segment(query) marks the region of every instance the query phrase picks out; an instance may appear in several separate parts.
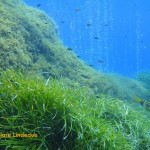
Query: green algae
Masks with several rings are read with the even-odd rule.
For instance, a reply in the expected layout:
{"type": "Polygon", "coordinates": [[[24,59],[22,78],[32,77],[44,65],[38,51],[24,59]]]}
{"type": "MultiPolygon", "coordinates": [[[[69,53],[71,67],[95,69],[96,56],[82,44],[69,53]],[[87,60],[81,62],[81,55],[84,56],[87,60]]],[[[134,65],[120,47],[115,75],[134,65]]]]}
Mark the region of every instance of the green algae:
{"type": "Polygon", "coordinates": [[[52,19],[48,17],[45,13],[36,9],[27,6],[22,2],[20,0],[16,1],[11,1],[7,0],[0,2],[0,13],[1,11],[0,22],[0,59],[1,69],[11,68],[12,67],[16,69],[23,68],[34,74],[37,74],[46,78],[50,76],[58,79],[63,78],[70,83],[76,82],[76,84],[85,85],[92,89],[96,94],[99,93],[107,94],[131,101],[136,96],[141,97],[145,96],[146,90],[142,85],[133,80],[124,77],[120,77],[112,75],[107,75],[101,72],[97,72],[82,61],[78,59],[76,55],[71,51],[67,51],[67,48],[64,47],[58,35],[58,28],[52,19]],[[88,79],[84,77],[88,75],[88,79]]]}
{"type": "Polygon", "coordinates": [[[77,58],[77,57],[72,51],[68,51],[59,38],[58,33],[58,29],[53,20],[48,17],[45,13],[31,7],[29,7],[19,0],[2,0],[0,3],[0,36],[0,62],[1,66],[0,71],[1,75],[0,82],[0,132],[5,133],[37,133],[39,138],[2,138],[0,142],[0,148],[3,149],[65,149],[110,149],[114,150],[118,149],[147,149],[150,147],[149,132],[150,124],[147,110],[143,110],[135,104],[129,105],[125,100],[132,102],[135,97],[146,97],[148,93],[147,89],[141,82],[116,75],[111,75],[96,71],[77,58]],[[17,73],[13,70],[9,71],[9,68],[13,68],[16,70],[22,70],[17,73]],[[122,100],[121,102],[118,98],[122,100]]]}
{"type": "Polygon", "coordinates": [[[150,92],[150,72],[140,72],[139,74],[138,72],[137,79],[138,80],[145,86],[143,87],[146,87],[150,92]]]}

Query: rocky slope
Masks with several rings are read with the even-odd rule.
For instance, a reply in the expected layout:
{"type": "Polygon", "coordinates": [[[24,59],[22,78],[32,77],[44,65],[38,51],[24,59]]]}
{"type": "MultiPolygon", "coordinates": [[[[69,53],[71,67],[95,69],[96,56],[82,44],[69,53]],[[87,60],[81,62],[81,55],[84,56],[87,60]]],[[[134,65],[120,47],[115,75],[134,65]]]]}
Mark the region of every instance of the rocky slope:
{"type": "Polygon", "coordinates": [[[95,70],[88,66],[76,56],[73,52],[68,50],[63,44],[59,38],[58,31],[57,27],[54,21],[50,18],[43,12],[38,10],[31,7],[26,6],[21,0],[1,0],[0,3],[0,67],[1,70],[13,67],[13,68],[18,69],[25,69],[30,73],[45,77],[47,80],[50,76],[57,79],[62,79],[73,87],[75,83],[81,86],[85,85],[89,87],[97,94],[107,94],[118,97],[124,99],[130,100],[137,96],[140,97],[146,97],[147,90],[141,85],[138,81],[119,76],[109,75],[95,71],[95,70]]]}

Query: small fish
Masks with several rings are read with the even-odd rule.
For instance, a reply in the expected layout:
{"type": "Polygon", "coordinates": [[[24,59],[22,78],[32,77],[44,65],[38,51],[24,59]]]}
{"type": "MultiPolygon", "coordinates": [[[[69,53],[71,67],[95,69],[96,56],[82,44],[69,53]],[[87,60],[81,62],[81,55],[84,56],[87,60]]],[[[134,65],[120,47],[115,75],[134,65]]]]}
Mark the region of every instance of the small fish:
{"type": "Polygon", "coordinates": [[[88,66],[93,67],[93,65],[91,64],[88,66]]]}
{"type": "Polygon", "coordinates": [[[79,12],[80,10],[80,8],[76,8],[75,11],[75,12],[79,12]]]}
{"type": "Polygon", "coordinates": [[[98,60],[98,63],[104,63],[104,61],[102,60],[98,60]]]}
{"type": "Polygon", "coordinates": [[[72,51],[72,48],[69,48],[68,46],[67,50],[72,51]]]}
{"type": "Polygon", "coordinates": [[[64,22],[65,21],[61,21],[62,25],[64,22]]]}
{"type": "Polygon", "coordinates": [[[141,99],[139,97],[135,97],[135,101],[138,103],[139,103],[146,109],[150,111],[150,101],[141,99]]]}
{"type": "Polygon", "coordinates": [[[135,99],[134,100],[139,103],[142,101],[139,97],[135,97],[135,99]]]}
{"type": "Polygon", "coordinates": [[[85,24],[88,26],[92,26],[92,24],[90,23],[85,24]]]}
{"type": "Polygon", "coordinates": [[[97,95],[94,97],[99,98],[101,97],[97,95]]]}
{"type": "Polygon", "coordinates": [[[77,55],[78,58],[81,58],[79,57],[81,56],[77,55]]]}
{"type": "Polygon", "coordinates": [[[94,39],[100,39],[98,37],[94,37],[94,39]]]}
{"type": "Polygon", "coordinates": [[[87,79],[91,78],[90,77],[86,75],[81,74],[81,76],[87,79]]]}
{"type": "Polygon", "coordinates": [[[105,24],[105,26],[110,26],[107,24],[105,24]]]}
{"type": "Polygon", "coordinates": [[[37,4],[36,7],[40,7],[41,5],[42,4],[37,4]]]}

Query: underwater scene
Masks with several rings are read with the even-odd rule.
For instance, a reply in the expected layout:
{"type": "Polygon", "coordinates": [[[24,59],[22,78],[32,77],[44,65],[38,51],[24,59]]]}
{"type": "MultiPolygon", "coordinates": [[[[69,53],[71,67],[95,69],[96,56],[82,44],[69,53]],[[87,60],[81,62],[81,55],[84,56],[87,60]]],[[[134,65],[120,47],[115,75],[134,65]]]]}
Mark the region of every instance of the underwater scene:
{"type": "Polygon", "coordinates": [[[149,39],[150,31],[150,0],[144,0],[86,0],[0,0],[0,150],[150,150],[150,46],[149,39]]]}

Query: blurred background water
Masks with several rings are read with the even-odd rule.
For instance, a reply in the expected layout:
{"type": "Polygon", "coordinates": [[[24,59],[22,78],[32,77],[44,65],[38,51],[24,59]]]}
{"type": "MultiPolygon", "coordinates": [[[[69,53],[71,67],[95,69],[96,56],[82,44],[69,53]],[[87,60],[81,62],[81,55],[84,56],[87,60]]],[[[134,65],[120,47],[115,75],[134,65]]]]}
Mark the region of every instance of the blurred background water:
{"type": "Polygon", "coordinates": [[[99,71],[102,71],[110,73],[116,73],[127,76],[133,77],[139,72],[146,71],[150,71],[150,30],[150,0],[93,0],[39,0],[24,0],[27,4],[44,11],[55,21],[58,26],[59,32],[60,37],[63,42],[65,46],[71,48],[77,54],[79,58],[83,60],[89,65],[99,71]]]}

